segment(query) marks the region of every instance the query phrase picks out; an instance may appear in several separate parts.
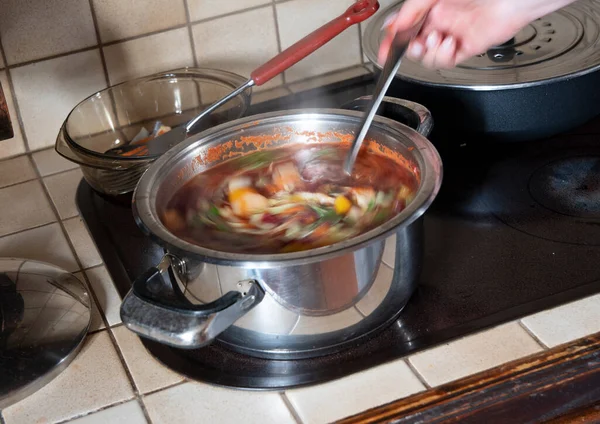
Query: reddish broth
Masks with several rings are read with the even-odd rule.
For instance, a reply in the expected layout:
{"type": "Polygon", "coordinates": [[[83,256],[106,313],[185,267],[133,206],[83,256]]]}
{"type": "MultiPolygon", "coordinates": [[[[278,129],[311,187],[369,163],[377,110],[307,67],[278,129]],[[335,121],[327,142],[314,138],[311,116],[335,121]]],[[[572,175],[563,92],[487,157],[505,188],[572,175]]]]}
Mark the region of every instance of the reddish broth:
{"type": "Polygon", "coordinates": [[[414,196],[418,183],[413,172],[381,154],[361,152],[357,158],[352,176],[347,176],[343,170],[343,161],[349,149],[336,144],[293,145],[253,153],[226,161],[195,176],[174,194],[161,218],[164,225],[176,236],[194,244],[215,250],[233,253],[281,253],[305,250],[328,245],[357,236],[387,221],[404,209],[414,196]]]}

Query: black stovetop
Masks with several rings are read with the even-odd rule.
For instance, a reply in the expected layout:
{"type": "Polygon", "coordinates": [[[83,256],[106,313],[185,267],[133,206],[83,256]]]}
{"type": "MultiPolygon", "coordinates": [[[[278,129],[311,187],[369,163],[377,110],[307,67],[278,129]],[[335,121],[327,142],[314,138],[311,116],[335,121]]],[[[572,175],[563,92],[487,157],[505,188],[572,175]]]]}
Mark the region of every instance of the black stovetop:
{"type": "MultiPolygon", "coordinates": [[[[180,350],[144,340],[144,346],[161,362],[188,377],[215,384],[254,389],[278,389],[322,382],[347,375],[431,346],[592,294],[600,292],[600,171],[600,118],[575,131],[546,140],[522,143],[493,144],[483,139],[471,145],[461,145],[460,140],[450,138],[436,144],[444,162],[444,180],[439,195],[425,216],[425,259],[419,287],[397,322],[373,338],[342,353],[314,359],[283,361],[252,358],[228,350],[217,343],[199,350],[180,350]]],[[[80,211],[122,296],[130,289],[131,281],[159,261],[164,251],[136,227],[131,212],[130,197],[103,198],[82,181],[76,199],[80,211]]],[[[310,107],[335,107],[372,91],[372,79],[367,76],[261,104],[252,108],[251,113],[282,109],[310,107]]]]}

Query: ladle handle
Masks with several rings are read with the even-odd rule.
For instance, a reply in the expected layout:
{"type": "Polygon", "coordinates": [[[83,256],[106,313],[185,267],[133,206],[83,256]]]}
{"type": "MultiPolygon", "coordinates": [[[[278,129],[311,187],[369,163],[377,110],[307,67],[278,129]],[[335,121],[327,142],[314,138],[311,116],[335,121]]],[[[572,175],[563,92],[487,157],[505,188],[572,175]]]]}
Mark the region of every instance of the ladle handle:
{"type": "Polygon", "coordinates": [[[255,85],[259,86],[267,82],[321,47],[335,37],[354,24],[361,22],[373,15],[379,8],[379,4],[377,0],[359,0],[341,15],[313,32],[291,46],[267,62],[256,69],[251,74],[251,79],[255,85]]]}

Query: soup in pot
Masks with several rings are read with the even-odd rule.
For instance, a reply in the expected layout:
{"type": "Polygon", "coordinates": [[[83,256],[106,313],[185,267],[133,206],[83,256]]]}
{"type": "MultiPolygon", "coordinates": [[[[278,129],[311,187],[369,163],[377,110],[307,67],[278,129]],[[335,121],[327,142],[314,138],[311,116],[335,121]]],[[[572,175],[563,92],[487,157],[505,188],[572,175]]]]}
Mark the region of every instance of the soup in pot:
{"type": "Polygon", "coordinates": [[[195,176],[173,195],[162,217],[162,222],[174,235],[196,245],[215,250],[233,253],[282,253],[306,250],[329,245],[357,236],[387,221],[403,210],[413,198],[419,183],[412,171],[382,154],[362,152],[358,155],[351,177],[344,173],[343,164],[349,148],[334,144],[297,144],[252,153],[226,161],[195,176]]]}

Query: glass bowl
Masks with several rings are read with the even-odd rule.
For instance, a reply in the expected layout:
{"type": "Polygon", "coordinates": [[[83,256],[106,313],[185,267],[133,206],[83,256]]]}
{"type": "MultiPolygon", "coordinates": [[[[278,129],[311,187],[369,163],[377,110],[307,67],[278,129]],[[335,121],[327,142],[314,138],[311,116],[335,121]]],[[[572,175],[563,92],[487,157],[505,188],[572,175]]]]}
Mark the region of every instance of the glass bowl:
{"type": "MultiPolygon", "coordinates": [[[[96,190],[107,195],[119,195],[133,191],[141,175],[157,157],[153,156],[119,156],[105,152],[110,149],[127,144],[146,131],[151,133],[157,121],[172,128],[184,124],[207,107],[245,82],[246,78],[236,74],[216,69],[200,68],[182,68],[124,82],[93,94],[74,107],[63,124],[56,141],[55,149],[61,156],[80,165],[85,179],[96,190]]],[[[247,90],[212,113],[196,132],[242,117],[250,106],[251,92],[247,90]]]]}

